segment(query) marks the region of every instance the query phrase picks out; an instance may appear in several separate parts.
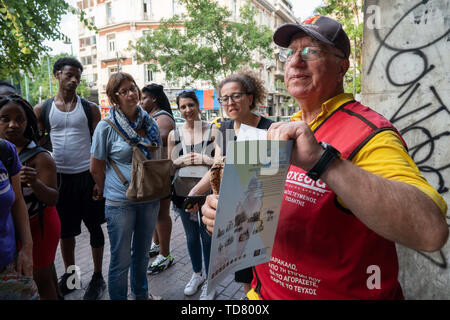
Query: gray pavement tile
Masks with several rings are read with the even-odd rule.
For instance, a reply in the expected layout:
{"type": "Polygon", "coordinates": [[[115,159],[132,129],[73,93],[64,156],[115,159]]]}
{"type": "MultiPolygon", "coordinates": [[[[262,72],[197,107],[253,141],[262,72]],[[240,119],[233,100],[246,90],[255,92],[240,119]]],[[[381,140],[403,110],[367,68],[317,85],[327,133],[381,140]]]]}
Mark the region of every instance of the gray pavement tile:
{"type": "MultiPolygon", "coordinates": [[[[192,274],[192,267],[186,244],[186,238],[180,218],[176,221],[173,221],[171,240],[171,254],[175,257],[175,262],[171,267],[157,275],[148,275],[150,292],[155,295],[162,296],[164,300],[198,300],[201,293],[200,288],[197,293],[189,297],[184,295],[183,291],[185,286],[190,279],[192,274]]],[[[82,300],[86,288],[93,272],[93,267],[91,251],[89,240],[89,234],[85,226],[82,224],[82,233],[76,239],[75,259],[80,268],[81,276],[81,289],[75,291],[65,297],[68,300],[82,300]]],[[[241,298],[243,294],[242,286],[234,282],[234,275],[230,275],[217,287],[217,300],[237,300],[241,298]]],[[[102,270],[106,283],[107,282],[110,257],[109,239],[105,222],[102,226],[105,237],[104,257],[103,261],[102,270]]],[[[60,250],[58,248],[55,260],[55,266],[59,278],[64,272],[64,266],[60,250]]],[[[108,300],[109,296],[107,290],[101,300],[108,300]]],[[[155,259],[152,257],[149,263],[155,259]]]]}

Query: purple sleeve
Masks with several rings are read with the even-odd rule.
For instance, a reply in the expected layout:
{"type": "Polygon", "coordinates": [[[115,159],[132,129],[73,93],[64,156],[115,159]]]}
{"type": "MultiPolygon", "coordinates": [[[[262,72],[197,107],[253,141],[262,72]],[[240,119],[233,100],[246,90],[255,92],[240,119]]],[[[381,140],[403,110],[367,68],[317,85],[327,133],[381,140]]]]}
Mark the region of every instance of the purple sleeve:
{"type": "Polygon", "coordinates": [[[13,161],[11,171],[11,177],[16,175],[21,169],[22,165],[19,159],[15,145],[5,140],[13,156],[13,161]]]}

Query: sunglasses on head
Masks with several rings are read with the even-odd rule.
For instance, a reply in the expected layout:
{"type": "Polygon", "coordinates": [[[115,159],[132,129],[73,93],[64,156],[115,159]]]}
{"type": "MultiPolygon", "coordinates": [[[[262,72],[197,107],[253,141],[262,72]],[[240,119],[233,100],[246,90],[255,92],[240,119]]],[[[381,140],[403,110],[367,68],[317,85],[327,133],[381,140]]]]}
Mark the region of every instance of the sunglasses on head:
{"type": "Polygon", "coordinates": [[[195,89],[184,89],[182,90],[181,90],[177,92],[176,91],[176,96],[179,96],[184,93],[192,93],[194,92],[195,94],[195,89]]]}

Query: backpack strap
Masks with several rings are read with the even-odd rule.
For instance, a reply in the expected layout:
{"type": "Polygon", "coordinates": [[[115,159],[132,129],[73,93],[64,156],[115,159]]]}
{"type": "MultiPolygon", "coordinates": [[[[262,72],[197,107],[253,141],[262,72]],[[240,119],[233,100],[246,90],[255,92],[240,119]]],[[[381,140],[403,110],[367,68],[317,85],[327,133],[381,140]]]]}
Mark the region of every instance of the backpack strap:
{"type": "Polygon", "coordinates": [[[53,97],[44,101],[41,111],[41,118],[44,125],[44,134],[49,134],[51,129],[49,119],[49,115],[54,99],[54,97],[53,97]]]}
{"type": "Polygon", "coordinates": [[[47,152],[48,151],[44,148],[39,146],[36,146],[32,148],[27,148],[22,150],[19,154],[19,158],[22,164],[26,163],[27,161],[39,153],[43,152],[47,152]]]}
{"type": "MultiPolygon", "coordinates": [[[[27,196],[24,195],[24,199],[29,206],[28,211],[29,217],[31,218],[35,215],[37,210],[38,219],[41,231],[41,238],[45,237],[44,236],[44,211],[47,206],[46,204],[38,200],[34,193],[27,196]]],[[[22,164],[24,164],[30,159],[39,153],[44,152],[49,152],[45,148],[35,145],[34,147],[28,148],[24,148],[19,154],[19,159],[22,164]]]]}
{"type": "Polygon", "coordinates": [[[83,107],[83,109],[86,115],[88,121],[88,125],[90,132],[91,138],[92,140],[93,130],[93,118],[91,106],[91,103],[87,100],[81,97],[80,96],[81,103],[83,107]]]}
{"type": "MultiPolygon", "coordinates": [[[[54,97],[53,97],[44,101],[41,111],[41,118],[44,125],[45,133],[49,134],[51,129],[50,123],[49,120],[49,115],[51,108],[52,105],[54,101],[54,97]]],[[[93,118],[91,106],[90,102],[85,99],[81,97],[80,98],[83,109],[88,121],[88,125],[91,137],[92,137],[93,133],[92,126],[93,128],[93,118]]]]}
{"type": "Polygon", "coordinates": [[[11,182],[11,175],[13,163],[14,159],[10,149],[7,144],[3,139],[0,139],[0,161],[2,162],[6,169],[8,173],[9,179],[11,182]]]}
{"type": "Polygon", "coordinates": [[[159,116],[164,114],[168,116],[174,121],[175,121],[174,117],[168,112],[164,110],[161,110],[152,115],[153,118],[157,118],[159,116]]]}

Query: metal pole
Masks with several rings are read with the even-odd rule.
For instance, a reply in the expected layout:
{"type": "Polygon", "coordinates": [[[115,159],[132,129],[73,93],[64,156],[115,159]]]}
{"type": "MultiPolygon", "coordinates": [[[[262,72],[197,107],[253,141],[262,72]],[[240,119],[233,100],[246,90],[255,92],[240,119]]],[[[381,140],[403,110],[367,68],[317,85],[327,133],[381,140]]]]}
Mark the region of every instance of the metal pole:
{"type": "Polygon", "coordinates": [[[25,72],[24,76],[25,84],[26,96],[26,100],[29,101],[30,101],[29,94],[29,86],[27,74],[25,72]]]}
{"type": "Polygon", "coordinates": [[[52,97],[53,96],[52,83],[51,75],[50,64],[49,56],[47,56],[48,67],[48,71],[49,83],[50,97],[52,97]]]}

